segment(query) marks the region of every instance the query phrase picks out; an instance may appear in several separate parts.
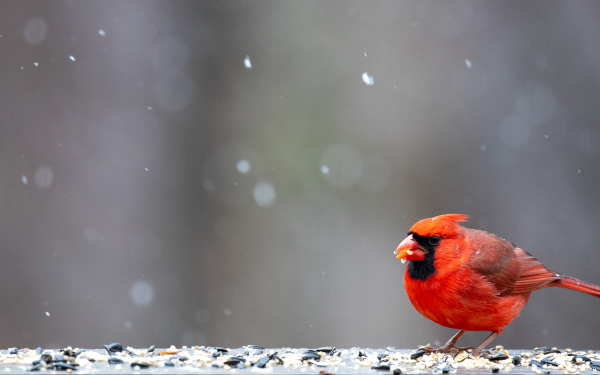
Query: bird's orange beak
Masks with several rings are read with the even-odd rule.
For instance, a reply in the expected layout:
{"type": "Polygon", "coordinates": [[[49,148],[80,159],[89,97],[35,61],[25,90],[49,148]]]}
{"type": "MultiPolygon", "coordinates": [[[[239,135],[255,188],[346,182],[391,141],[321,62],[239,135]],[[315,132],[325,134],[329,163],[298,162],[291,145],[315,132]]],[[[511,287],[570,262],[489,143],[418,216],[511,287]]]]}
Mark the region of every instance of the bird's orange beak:
{"type": "Polygon", "coordinates": [[[394,254],[397,254],[397,258],[401,259],[403,263],[407,260],[424,260],[424,257],[427,252],[416,242],[411,234],[400,243],[394,254]]]}

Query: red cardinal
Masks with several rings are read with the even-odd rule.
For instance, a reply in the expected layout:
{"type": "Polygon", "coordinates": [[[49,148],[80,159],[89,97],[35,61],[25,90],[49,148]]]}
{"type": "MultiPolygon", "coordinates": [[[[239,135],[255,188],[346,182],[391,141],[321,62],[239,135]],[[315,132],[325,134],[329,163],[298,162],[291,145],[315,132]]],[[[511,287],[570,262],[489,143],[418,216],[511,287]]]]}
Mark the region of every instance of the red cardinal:
{"type": "Polygon", "coordinates": [[[559,287],[577,290],[600,297],[600,287],[549,270],[533,256],[505,240],[485,231],[465,228],[458,223],[467,221],[468,215],[448,214],[418,221],[410,230],[395,252],[402,261],[409,260],[404,279],[406,292],[414,307],[425,317],[443,326],[461,330],[440,348],[420,347],[428,352],[446,352],[453,348],[459,338],[467,331],[491,331],[490,336],[478,347],[472,350],[471,355],[476,356],[516,317],[527,302],[532,291],[548,287],[559,287]]]}

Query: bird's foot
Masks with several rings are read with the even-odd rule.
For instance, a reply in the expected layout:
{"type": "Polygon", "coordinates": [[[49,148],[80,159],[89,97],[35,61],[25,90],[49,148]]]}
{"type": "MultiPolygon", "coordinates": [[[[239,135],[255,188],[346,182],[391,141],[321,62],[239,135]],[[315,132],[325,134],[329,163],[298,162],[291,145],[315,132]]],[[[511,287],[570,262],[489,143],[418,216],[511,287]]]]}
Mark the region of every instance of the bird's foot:
{"type": "Polygon", "coordinates": [[[467,356],[476,357],[480,356],[484,350],[485,347],[498,335],[498,331],[493,331],[488,337],[481,345],[476,348],[469,347],[465,348],[459,348],[455,347],[457,340],[464,334],[465,330],[463,329],[456,334],[445,344],[439,348],[433,348],[428,344],[425,346],[419,346],[418,351],[424,352],[422,355],[425,353],[445,353],[452,352],[453,357],[455,357],[461,353],[466,353],[460,356],[466,358],[467,356]]]}
{"type": "Polygon", "coordinates": [[[484,355],[488,355],[491,353],[487,350],[482,349],[484,348],[479,348],[479,347],[473,349],[470,354],[472,357],[476,357],[484,355]]]}
{"type": "Polygon", "coordinates": [[[455,356],[462,351],[474,350],[474,348],[472,347],[456,347],[451,344],[447,343],[439,348],[435,348],[431,347],[428,343],[426,346],[420,346],[416,349],[419,351],[424,351],[427,353],[446,353],[450,352],[455,356]]]}

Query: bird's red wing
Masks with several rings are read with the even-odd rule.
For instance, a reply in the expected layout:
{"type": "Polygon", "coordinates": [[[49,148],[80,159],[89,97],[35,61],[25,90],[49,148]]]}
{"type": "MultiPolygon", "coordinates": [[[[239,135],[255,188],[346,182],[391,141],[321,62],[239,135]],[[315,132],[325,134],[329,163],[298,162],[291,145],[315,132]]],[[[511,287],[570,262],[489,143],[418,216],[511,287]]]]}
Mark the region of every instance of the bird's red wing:
{"type": "Polygon", "coordinates": [[[512,294],[526,293],[547,287],[552,286],[551,282],[561,279],[561,275],[548,269],[540,262],[530,254],[519,248],[515,248],[514,251],[517,258],[521,262],[522,269],[518,279],[513,286],[512,294]]]}
{"type": "Polygon", "coordinates": [[[493,284],[499,295],[528,293],[532,291],[551,286],[553,281],[561,279],[560,275],[548,269],[530,254],[516,247],[509,242],[487,232],[471,230],[467,229],[468,239],[475,251],[471,256],[469,263],[470,267],[493,284]]]}
{"type": "Polygon", "coordinates": [[[467,240],[473,250],[468,263],[471,268],[491,283],[492,283],[499,295],[505,295],[509,294],[513,291],[514,285],[519,279],[522,269],[521,263],[514,252],[514,245],[507,241],[488,232],[466,229],[468,234],[467,240]]]}

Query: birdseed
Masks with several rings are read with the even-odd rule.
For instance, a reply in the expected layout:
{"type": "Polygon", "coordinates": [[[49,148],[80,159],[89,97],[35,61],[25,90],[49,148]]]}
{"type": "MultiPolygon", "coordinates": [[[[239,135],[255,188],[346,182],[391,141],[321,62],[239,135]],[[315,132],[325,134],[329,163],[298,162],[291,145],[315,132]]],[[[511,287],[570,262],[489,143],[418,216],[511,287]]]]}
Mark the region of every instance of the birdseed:
{"type": "Polygon", "coordinates": [[[267,349],[257,346],[246,346],[235,349],[216,347],[193,346],[182,348],[172,346],[166,349],[155,349],[154,345],[146,349],[125,348],[117,343],[112,343],[99,350],[65,348],[60,350],[45,350],[39,347],[34,350],[13,348],[0,351],[0,371],[4,373],[18,373],[40,371],[51,373],[137,373],[184,373],[195,372],[201,374],[217,373],[224,374],[232,372],[249,373],[264,371],[276,373],[295,373],[302,372],[325,375],[358,373],[379,374],[412,374],[424,372],[433,374],[485,372],[489,373],[515,372],[520,373],[577,374],[590,374],[600,372],[600,353],[591,351],[580,351],[538,348],[532,351],[508,350],[499,345],[475,358],[465,351],[444,354],[428,353],[424,350],[400,350],[390,347],[378,350],[353,348],[337,350],[331,346],[312,349],[293,349],[289,348],[267,349]]]}

